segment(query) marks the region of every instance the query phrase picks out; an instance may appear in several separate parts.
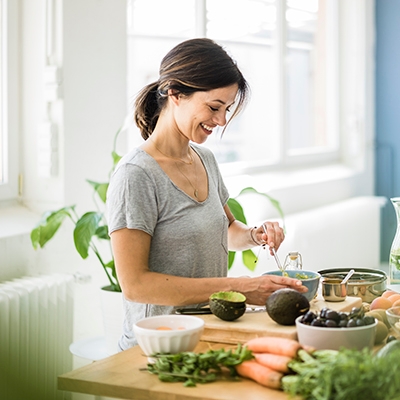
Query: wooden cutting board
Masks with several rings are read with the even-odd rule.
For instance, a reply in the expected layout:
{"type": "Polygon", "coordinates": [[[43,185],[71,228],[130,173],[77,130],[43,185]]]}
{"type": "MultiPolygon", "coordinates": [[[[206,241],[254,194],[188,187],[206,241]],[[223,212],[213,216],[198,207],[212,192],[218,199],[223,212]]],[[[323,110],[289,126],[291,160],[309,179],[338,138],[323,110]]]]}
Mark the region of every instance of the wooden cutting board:
{"type": "MultiPolygon", "coordinates": [[[[211,342],[231,344],[244,343],[250,339],[263,336],[275,336],[289,338],[297,340],[297,331],[295,326],[287,326],[279,325],[270,318],[266,312],[257,312],[255,313],[246,313],[238,319],[230,322],[222,320],[212,314],[202,315],[196,315],[205,321],[205,328],[201,340],[211,342]]],[[[318,296],[310,302],[311,310],[318,311],[325,307],[338,311],[349,311],[354,307],[360,307],[363,301],[358,297],[347,297],[343,302],[325,302],[322,296],[318,296]]]]}

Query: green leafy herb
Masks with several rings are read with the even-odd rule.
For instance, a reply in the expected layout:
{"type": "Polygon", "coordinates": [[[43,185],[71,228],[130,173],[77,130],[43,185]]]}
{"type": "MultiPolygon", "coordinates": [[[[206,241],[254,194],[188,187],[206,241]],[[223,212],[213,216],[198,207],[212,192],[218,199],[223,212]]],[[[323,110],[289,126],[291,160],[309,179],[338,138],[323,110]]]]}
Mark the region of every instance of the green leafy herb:
{"type": "Polygon", "coordinates": [[[310,354],[303,350],[298,352],[298,359],[291,361],[289,365],[294,374],[282,377],[282,386],[284,391],[293,396],[299,395],[306,400],[357,400],[361,399],[390,400],[400,399],[400,379],[398,379],[400,372],[400,351],[392,352],[386,357],[381,358],[374,356],[373,352],[367,348],[361,351],[344,349],[338,351],[326,350],[320,350],[310,354]]]}
{"type": "Polygon", "coordinates": [[[152,358],[156,359],[155,363],[149,363],[146,368],[150,373],[157,374],[160,380],[164,382],[184,382],[185,387],[196,386],[197,383],[207,383],[212,382],[218,379],[224,379],[223,370],[228,370],[230,379],[234,379],[238,377],[235,367],[244,361],[254,358],[252,352],[245,347],[239,344],[236,349],[226,350],[222,349],[214,350],[210,350],[204,353],[184,352],[173,354],[164,354],[158,353],[151,356],[152,358]]]}

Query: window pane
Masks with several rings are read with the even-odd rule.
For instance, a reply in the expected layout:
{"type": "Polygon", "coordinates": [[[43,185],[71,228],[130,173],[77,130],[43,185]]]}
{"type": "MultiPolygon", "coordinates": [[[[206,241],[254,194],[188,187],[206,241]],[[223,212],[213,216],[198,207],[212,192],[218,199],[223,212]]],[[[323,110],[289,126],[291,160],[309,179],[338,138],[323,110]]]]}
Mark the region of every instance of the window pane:
{"type": "Polygon", "coordinates": [[[225,47],[237,62],[239,67],[248,81],[251,89],[251,96],[250,101],[243,113],[234,119],[222,139],[217,135],[213,135],[206,141],[206,146],[212,149],[220,163],[229,162],[244,162],[248,165],[261,163],[270,164],[277,161],[279,143],[277,101],[277,79],[275,45],[276,41],[276,9],[275,0],[208,0],[207,5],[207,36],[216,40],[225,47]]]}
{"type": "Polygon", "coordinates": [[[131,10],[128,10],[130,20],[129,23],[130,32],[140,35],[159,36],[167,36],[185,38],[194,36],[195,32],[195,0],[134,0],[131,4],[131,10]]]}
{"type": "Polygon", "coordinates": [[[251,96],[250,101],[243,113],[234,119],[222,138],[218,135],[213,135],[207,140],[206,145],[213,150],[219,162],[246,162],[250,164],[257,164],[261,162],[269,164],[277,161],[278,153],[277,149],[279,144],[277,103],[276,99],[277,81],[273,47],[226,42],[226,47],[236,60],[239,67],[248,81],[251,89],[251,96]]]}
{"type": "Polygon", "coordinates": [[[325,149],[333,143],[328,143],[327,124],[327,67],[327,35],[326,0],[288,0],[286,13],[287,33],[287,64],[286,77],[287,105],[288,154],[295,154],[306,149],[325,149]]]}
{"type": "Polygon", "coordinates": [[[128,60],[129,70],[128,79],[129,95],[132,96],[132,102],[139,90],[140,90],[146,85],[157,80],[158,79],[159,67],[162,59],[167,53],[170,50],[181,41],[181,39],[163,38],[164,39],[148,37],[138,38],[132,36],[128,38],[128,60]]]}
{"type": "Polygon", "coordinates": [[[230,40],[269,44],[274,30],[276,26],[276,11],[275,0],[207,0],[207,36],[216,40],[230,40]]]}

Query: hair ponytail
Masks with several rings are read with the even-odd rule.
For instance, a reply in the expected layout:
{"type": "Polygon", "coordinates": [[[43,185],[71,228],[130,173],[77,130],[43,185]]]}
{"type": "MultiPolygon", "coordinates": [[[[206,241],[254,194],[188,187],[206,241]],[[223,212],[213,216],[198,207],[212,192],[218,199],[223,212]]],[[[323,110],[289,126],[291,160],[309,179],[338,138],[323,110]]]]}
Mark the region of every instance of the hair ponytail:
{"type": "Polygon", "coordinates": [[[138,94],[135,100],[134,120],[140,131],[142,136],[146,141],[152,133],[156,125],[160,112],[158,89],[158,82],[154,82],[145,86],[138,94]]]}

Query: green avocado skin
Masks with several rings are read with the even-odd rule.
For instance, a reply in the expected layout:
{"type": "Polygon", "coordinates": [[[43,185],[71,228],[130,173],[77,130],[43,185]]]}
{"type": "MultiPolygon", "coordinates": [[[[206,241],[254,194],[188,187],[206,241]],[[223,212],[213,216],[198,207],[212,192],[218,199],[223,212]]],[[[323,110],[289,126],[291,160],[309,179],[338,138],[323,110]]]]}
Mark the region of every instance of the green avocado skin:
{"type": "Polygon", "coordinates": [[[220,292],[210,296],[209,303],[210,309],[213,314],[219,318],[225,321],[233,321],[241,317],[245,313],[246,309],[246,304],[244,295],[239,296],[234,292],[220,292]]]}
{"type": "Polygon", "coordinates": [[[271,319],[277,323],[286,326],[295,325],[296,318],[306,313],[310,308],[310,304],[307,298],[299,292],[293,289],[284,288],[276,291],[267,298],[266,305],[266,310],[271,319]]]}

